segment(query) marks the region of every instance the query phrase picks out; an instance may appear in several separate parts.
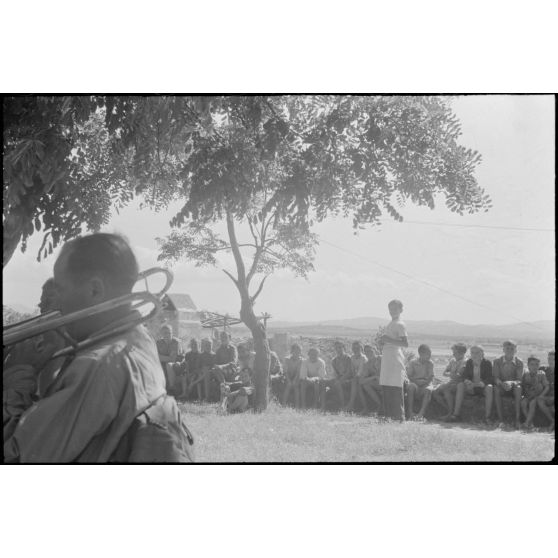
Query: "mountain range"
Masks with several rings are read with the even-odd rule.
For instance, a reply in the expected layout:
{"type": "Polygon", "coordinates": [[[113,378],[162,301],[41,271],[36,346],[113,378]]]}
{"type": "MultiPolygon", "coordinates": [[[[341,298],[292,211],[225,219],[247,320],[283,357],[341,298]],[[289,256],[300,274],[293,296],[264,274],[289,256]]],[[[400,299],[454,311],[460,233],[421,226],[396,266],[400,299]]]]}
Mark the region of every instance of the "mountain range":
{"type": "MultiPolygon", "coordinates": [[[[543,320],[527,323],[523,322],[503,325],[482,324],[472,325],[449,321],[419,320],[404,320],[410,337],[416,337],[427,338],[431,337],[470,340],[511,338],[517,340],[553,340],[555,336],[555,321],[549,320],[543,320]]],[[[293,334],[308,335],[337,336],[357,336],[369,335],[378,330],[379,326],[387,325],[388,319],[375,317],[359,317],[337,320],[313,321],[300,322],[294,321],[269,320],[268,331],[273,332],[287,331],[293,334]]],[[[33,313],[37,311],[16,303],[7,305],[17,311],[24,313],[33,313]]],[[[236,326],[232,329],[245,330],[244,326],[236,326]]]]}
{"type": "MultiPolygon", "coordinates": [[[[503,325],[479,324],[475,325],[463,324],[454,321],[412,320],[404,320],[410,337],[441,337],[471,339],[491,338],[496,339],[510,338],[514,339],[551,340],[555,338],[555,322],[551,320],[543,320],[527,323],[519,323],[503,325]]],[[[269,331],[288,331],[292,333],[309,334],[315,330],[319,336],[325,334],[329,331],[331,335],[344,335],[355,335],[376,332],[379,327],[387,324],[388,320],[384,318],[370,317],[359,317],[339,320],[329,320],[317,322],[304,322],[270,321],[268,327],[269,331]]]]}

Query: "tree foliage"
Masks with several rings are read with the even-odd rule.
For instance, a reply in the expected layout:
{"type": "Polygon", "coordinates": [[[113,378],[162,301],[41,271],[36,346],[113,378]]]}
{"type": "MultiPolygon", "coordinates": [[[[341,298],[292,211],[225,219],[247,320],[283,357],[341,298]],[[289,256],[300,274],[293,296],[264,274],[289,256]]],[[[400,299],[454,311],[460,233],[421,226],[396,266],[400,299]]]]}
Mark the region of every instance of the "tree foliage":
{"type": "Polygon", "coordinates": [[[61,242],[80,234],[82,226],[95,231],[108,222],[112,207],[121,208],[131,197],[126,179],[128,161],[114,150],[113,140],[105,127],[103,102],[92,97],[55,97],[26,96],[3,98],[4,131],[3,136],[4,159],[3,190],[4,263],[5,267],[19,243],[25,252],[28,238],[35,232],[43,231],[43,241],[37,259],[45,258],[61,242]]]}
{"type": "Polygon", "coordinates": [[[33,314],[19,312],[8,306],[3,305],[3,325],[5,326],[19,322],[33,317],[33,314]]]}
{"type": "Polygon", "coordinates": [[[478,184],[474,172],[481,159],[480,154],[459,144],[460,124],[451,109],[451,99],[442,97],[299,95],[276,96],[104,97],[26,97],[5,99],[4,246],[11,250],[42,225],[49,235],[49,251],[60,240],[76,235],[83,224],[94,230],[106,221],[111,204],[123,204],[135,194],[156,210],[181,197],[185,203],[172,221],[170,236],[161,242],[161,259],[170,260],[186,257],[202,265],[215,265],[219,251],[231,250],[237,273],[225,270],[239,291],[241,302],[240,316],[253,333],[260,372],[256,384],[258,401],[263,402],[269,353],[263,327],[254,314],[253,305],[268,275],[278,268],[286,268],[303,277],[312,269],[313,252],[317,239],[311,232],[313,223],[338,214],[352,219],[355,230],[377,224],[384,213],[401,222],[401,207],[408,202],[433,208],[441,196],[451,211],[472,213],[490,208],[490,199],[478,184]],[[221,238],[213,231],[218,221],[226,224],[228,238],[221,238]],[[238,234],[244,226],[248,241],[238,234]],[[259,275],[257,288],[251,283],[259,275]]]}

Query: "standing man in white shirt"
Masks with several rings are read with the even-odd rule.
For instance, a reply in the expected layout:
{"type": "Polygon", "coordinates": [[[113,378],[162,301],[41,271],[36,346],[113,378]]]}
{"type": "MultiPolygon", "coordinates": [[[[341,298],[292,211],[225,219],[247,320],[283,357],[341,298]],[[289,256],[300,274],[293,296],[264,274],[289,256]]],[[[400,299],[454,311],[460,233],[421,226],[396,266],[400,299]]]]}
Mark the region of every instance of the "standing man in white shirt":
{"type": "Polygon", "coordinates": [[[392,320],[386,327],[384,333],[379,340],[382,347],[382,355],[380,377],[380,384],[382,388],[385,415],[390,418],[401,421],[405,420],[403,387],[406,376],[405,358],[402,349],[408,347],[408,339],[405,324],[400,320],[400,316],[403,311],[403,303],[399,300],[391,300],[387,306],[392,320]]]}

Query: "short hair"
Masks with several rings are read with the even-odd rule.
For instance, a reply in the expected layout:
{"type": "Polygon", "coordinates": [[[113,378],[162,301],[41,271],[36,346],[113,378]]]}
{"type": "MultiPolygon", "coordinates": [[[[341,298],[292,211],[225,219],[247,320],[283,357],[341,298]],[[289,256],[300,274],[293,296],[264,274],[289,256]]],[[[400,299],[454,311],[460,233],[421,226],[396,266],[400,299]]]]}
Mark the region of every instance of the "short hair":
{"type": "Polygon", "coordinates": [[[345,348],[345,344],[341,341],[340,340],[336,340],[334,343],[334,348],[336,347],[340,347],[345,348]]]}
{"type": "Polygon", "coordinates": [[[517,347],[517,345],[513,340],[509,340],[509,339],[505,341],[504,341],[502,346],[504,347],[507,346],[511,346],[515,348],[517,347]]]}
{"type": "Polygon", "coordinates": [[[398,299],[393,299],[388,303],[388,307],[393,306],[397,306],[401,308],[403,308],[403,302],[398,299]]]}
{"type": "Polygon", "coordinates": [[[74,283],[81,281],[93,275],[98,274],[119,292],[130,292],[137,280],[139,272],[137,260],[127,240],[120,235],[108,233],[96,233],[90,235],[79,237],[68,242],[63,246],[60,256],[67,253],[66,268],[67,272],[74,283]]]}
{"type": "Polygon", "coordinates": [[[428,345],[424,344],[420,344],[418,348],[418,352],[419,354],[423,354],[427,352],[431,354],[432,354],[431,348],[428,345]]]}
{"type": "Polygon", "coordinates": [[[247,343],[239,343],[237,347],[237,352],[239,353],[244,352],[248,353],[250,349],[247,343]]]}
{"type": "Polygon", "coordinates": [[[363,347],[363,349],[364,351],[369,350],[373,350],[373,349],[372,345],[368,344],[365,344],[363,347]]]}
{"type": "Polygon", "coordinates": [[[319,351],[318,348],[314,347],[311,347],[308,351],[308,355],[313,354],[319,355],[319,351]]]}
{"type": "Polygon", "coordinates": [[[230,340],[232,335],[224,330],[220,332],[220,338],[223,338],[223,336],[226,336],[227,339],[230,340]]]}
{"type": "Polygon", "coordinates": [[[478,351],[482,352],[484,358],[484,347],[481,345],[479,345],[475,344],[470,347],[470,351],[471,353],[474,351],[478,351]]]}
{"type": "Polygon", "coordinates": [[[352,346],[353,350],[355,346],[359,346],[361,351],[363,351],[363,344],[359,341],[354,341],[352,344],[352,346]]]}
{"type": "Polygon", "coordinates": [[[465,354],[467,351],[467,347],[465,343],[459,342],[452,345],[451,349],[456,351],[461,354],[465,354]]]}
{"type": "Polygon", "coordinates": [[[207,338],[202,338],[201,341],[201,345],[202,347],[207,346],[211,347],[210,348],[211,350],[212,346],[212,342],[211,339],[207,338]]]}
{"type": "Polygon", "coordinates": [[[534,355],[528,356],[527,363],[534,361],[539,362],[540,364],[540,359],[534,355]]]}
{"type": "Polygon", "coordinates": [[[42,286],[42,291],[51,290],[55,290],[55,282],[53,277],[51,277],[47,279],[42,286]]]}
{"type": "Polygon", "coordinates": [[[42,286],[42,290],[40,300],[38,306],[42,314],[50,311],[55,310],[57,294],[55,282],[53,277],[48,278],[42,286]]]}
{"type": "Polygon", "coordinates": [[[301,347],[298,343],[295,343],[291,345],[290,352],[292,353],[296,351],[297,350],[301,352],[302,352],[302,348],[301,347]]]}
{"type": "Polygon", "coordinates": [[[555,356],[555,350],[552,350],[548,352],[548,356],[555,356]]]}
{"type": "Polygon", "coordinates": [[[161,331],[166,330],[170,330],[171,334],[173,331],[173,329],[171,325],[167,323],[166,323],[161,326],[161,331]]]}

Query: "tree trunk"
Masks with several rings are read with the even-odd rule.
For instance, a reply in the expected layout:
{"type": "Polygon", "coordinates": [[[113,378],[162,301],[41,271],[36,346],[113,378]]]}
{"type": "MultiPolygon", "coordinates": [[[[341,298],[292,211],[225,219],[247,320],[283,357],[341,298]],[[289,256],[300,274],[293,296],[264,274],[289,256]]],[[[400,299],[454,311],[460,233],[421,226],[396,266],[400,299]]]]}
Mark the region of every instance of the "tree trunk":
{"type": "Polygon", "coordinates": [[[253,310],[253,305],[249,298],[242,297],[242,302],[240,316],[243,322],[250,330],[252,334],[256,356],[254,364],[255,379],[255,410],[261,412],[267,408],[270,361],[270,351],[265,329],[263,325],[257,318],[253,310]]]}
{"type": "Polygon", "coordinates": [[[268,383],[270,363],[269,345],[266,336],[265,328],[255,315],[253,307],[253,301],[249,293],[249,283],[247,279],[245,266],[240,252],[235,229],[233,216],[227,212],[227,226],[231,248],[237,268],[238,278],[236,279],[229,275],[234,282],[240,294],[241,302],[240,318],[252,333],[256,355],[254,364],[255,384],[255,409],[260,412],[267,408],[268,392],[268,383]]]}

